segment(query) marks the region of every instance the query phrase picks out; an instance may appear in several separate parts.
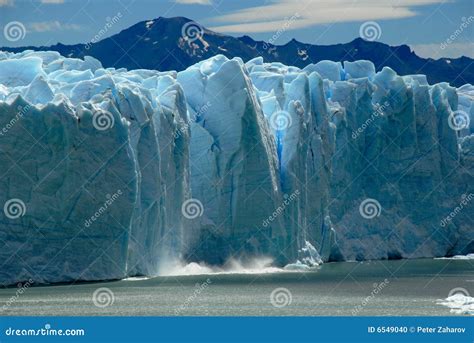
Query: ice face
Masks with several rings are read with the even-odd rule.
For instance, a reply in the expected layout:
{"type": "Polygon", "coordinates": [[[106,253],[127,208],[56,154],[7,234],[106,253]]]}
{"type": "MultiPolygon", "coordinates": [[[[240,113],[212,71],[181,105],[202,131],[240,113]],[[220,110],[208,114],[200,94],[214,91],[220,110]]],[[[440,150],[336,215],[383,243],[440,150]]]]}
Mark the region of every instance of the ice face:
{"type": "Polygon", "coordinates": [[[454,113],[453,120],[457,121],[458,125],[461,136],[468,136],[474,134],[474,85],[467,84],[457,89],[458,99],[458,111],[454,113]]]}
{"type": "Polygon", "coordinates": [[[278,171],[278,160],[275,143],[253,87],[242,62],[238,60],[228,60],[221,55],[212,63],[206,61],[178,74],[178,80],[183,86],[189,106],[192,110],[195,125],[191,126],[191,185],[192,195],[203,204],[206,223],[197,228],[199,235],[190,245],[189,252],[199,259],[215,262],[222,262],[234,254],[271,254],[282,261],[287,238],[283,225],[282,218],[277,218],[266,225],[265,221],[281,201],[281,195],[278,171]],[[210,245],[216,249],[209,249],[210,245]]]}
{"type": "Polygon", "coordinates": [[[455,89],[446,84],[429,85],[423,75],[400,76],[388,67],[377,72],[369,61],[339,62],[324,61],[301,69],[257,58],[245,63],[218,55],[178,73],[146,70],[103,69],[97,60],[87,57],[83,60],[64,58],[57,53],[25,51],[19,54],[1,53],[0,58],[0,202],[4,207],[0,224],[0,261],[6,261],[0,272],[0,284],[11,284],[31,278],[37,282],[116,279],[132,275],[156,275],[164,263],[181,259],[219,265],[229,259],[270,255],[276,264],[315,265],[324,261],[427,257],[471,253],[474,249],[473,216],[474,137],[472,133],[472,85],[455,89]]]}
{"type": "Polygon", "coordinates": [[[29,85],[37,76],[45,76],[42,66],[42,59],[38,57],[26,57],[19,59],[6,59],[0,61],[0,82],[2,85],[10,87],[25,86],[29,85]]]}
{"type": "Polygon", "coordinates": [[[95,60],[69,60],[54,54],[27,53],[12,55],[1,63],[10,67],[1,70],[4,98],[0,103],[1,149],[1,204],[18,204],[24,216],[9,215],[6,206],[0,230],[0,238],[3,245],[0,253],[2,261],[16,260],[0,270],[1,284],[10,284],[30,277],[38,283],[77,280],[97,280],[122,278],[128,275],[156,275],[161,260],[179,254],[183,218],[177,214],[189,190],[188,160],[189,134],[187,127],[186,105],[181,87],[169,75],[152,71],[131,73],[124,71],[97,69],[95,60]],[[154,76],[158,83],[162,78],[166,78],[166,86],[147,89],[142,87],[142,82],[154,76]],[[21,71],[21,79],[16,78],[17,69],[21,71]]]}
{"type": "Polygon", "coordinates": [[[354,79],[368,77],[366,78],[372,79],[375,75],[375,68],[373,63],[369,61],[365,60],[361,60],[352,62],[346,61],[344,63],[344,68],[347,79],[354,79]]]}
{"type": "Polygon", "coordinates": [[[339,81],[344,79],[344,72],[342,66],[340,62],[336,62],[324,60],[314,64],[310,64],[303,69],[303,70],[309,74],[313,72],[317,72],[323,79],[327,79],[334,82],[339,81]]]}

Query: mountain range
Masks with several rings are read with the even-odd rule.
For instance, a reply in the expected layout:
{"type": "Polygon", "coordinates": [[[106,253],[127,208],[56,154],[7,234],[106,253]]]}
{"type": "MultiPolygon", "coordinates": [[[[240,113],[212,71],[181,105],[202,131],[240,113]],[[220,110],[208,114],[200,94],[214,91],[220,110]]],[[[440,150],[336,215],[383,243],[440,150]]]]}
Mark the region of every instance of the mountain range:
{"type": "Polygon", "coordinates": [[[236,37],[222,34],[209,30],[187,18],[181,17],[166,18],[160,17],[153,20],[140,22],[116,34],[93,43],[66,45],[59,43],[55,45],[37,47],[33,46],[12,48],[4,47],[0,49],[5,51],[18,52],[28,49],[40,51],[53,50],[64,56],[81,58],[90,55],[100,60],[104,67],[126,68],[130,69],[183,70],[199,61],[221,54],[229,58],[240,57],[245,61],[261,55],[266,62],[276,62],[301,67],[324,60],[342,61],[369,60],[374,63],[377,71],[388,65],[400,75],[417,74],[426,74],[429,83],[446,82],[458,87],[467,83],[474,84],[474,68],[473,59],[464,56],[454,59],[442,58],[435,60],[430,58],[426,59],[418,56],[407,45],[393,46],[378,42],[357,38],[348,43],[329,45],[314,45],[300,42],[294,39],[283,45],[276,45],[261,41],[257,41],[248,36],[236,37]],[[190,29],[193,36],[187,37],[184,29],[190,29]]]}

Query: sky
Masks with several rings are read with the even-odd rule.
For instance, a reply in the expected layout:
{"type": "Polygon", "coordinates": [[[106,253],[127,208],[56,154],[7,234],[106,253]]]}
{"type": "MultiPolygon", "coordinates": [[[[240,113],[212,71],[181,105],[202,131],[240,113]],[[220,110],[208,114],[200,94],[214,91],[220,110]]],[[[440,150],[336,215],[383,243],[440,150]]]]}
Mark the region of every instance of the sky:
{"type": "Polygon", "coordinates": [[[274,45],[284,44],[293,38],[301,42],[324,45],[348,42],[361,35],[364,27],[368,26],[376,29],[375,39],[391,45],[408,44],[419,56],[436,58],[445,57],[454,58],[463,55],[474,58],[474,0],[282,0],[0,0],[0,46],[52,45],[60,42],[64,44],[87,43],[108,23],[112,23],[103,38],[114,34],[140,21],[164,17],[185,16],[212,30],[235,36],[248,35],[257,40],[271,41],[274,45]]]}

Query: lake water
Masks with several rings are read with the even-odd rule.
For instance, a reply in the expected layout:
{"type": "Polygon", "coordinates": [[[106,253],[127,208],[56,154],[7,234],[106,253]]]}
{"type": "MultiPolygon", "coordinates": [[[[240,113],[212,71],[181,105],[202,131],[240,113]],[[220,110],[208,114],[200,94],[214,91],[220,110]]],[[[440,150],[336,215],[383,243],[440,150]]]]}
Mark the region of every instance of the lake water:
{"type": "Polygon", "coordinates": [[[5,315],[26,315],[30,316],[53,315],[126,315],[130,316],[151,315],[200,315],[205,316],[250,315],[255,316],[286,315],[406,315],[410,316],[429,315],[453,315],[448,307],[438,304],[437,300],[447,298],[452,289],[460,289],[474,295],[474,260],[425,259],[415,260],[327,263],[315,270],[300,272],[277,271],[272,273],[255,271],[248,273],[226,273],[202,275],[163,276],[150,279],[137,279],[97,283],[85,283],[27,288],[20,294],[16,288],[0,289],[0,314],[5,315]]]}

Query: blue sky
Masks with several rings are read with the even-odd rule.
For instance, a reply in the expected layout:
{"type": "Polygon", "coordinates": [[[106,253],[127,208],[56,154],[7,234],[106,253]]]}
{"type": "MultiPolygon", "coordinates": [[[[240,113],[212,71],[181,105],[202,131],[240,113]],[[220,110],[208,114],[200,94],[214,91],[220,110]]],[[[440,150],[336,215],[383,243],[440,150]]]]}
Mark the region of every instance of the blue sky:
{"type": "Polygon", "coordinates": [[[107,35],[111,35],[138,22],[159,17],[186,16],[213,30],[236,36],[247,34],[255,39],[267,41],[284,28],[283,33],[279,34],[275,44],[283,44],[293,38],[303,42],[315,44],[331,44],[348,42],[359,36],[359,30],[362,24],[368,21],[375,21],[380,27],[379,41],[393,45],[408,44],[420,55],[426,57],[456,57],[463,55],[474,57],[474,1],[469,0],[308,0],[88,0],[0,0],[0,24],[3,32],[7,23],[19,22],[27,29],[23,38],[15,41],[7,40],[4,34],[0,36],[0,46],[49,45],[59,42],[66,44],[89,42],[108,21],[120,12],[121,18],[107,31],[107,35]],[[440,46],[454,34],[455,38],[441,50],[440,46]]]}

